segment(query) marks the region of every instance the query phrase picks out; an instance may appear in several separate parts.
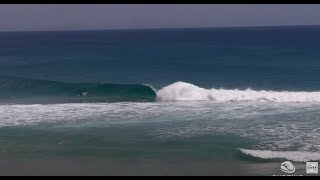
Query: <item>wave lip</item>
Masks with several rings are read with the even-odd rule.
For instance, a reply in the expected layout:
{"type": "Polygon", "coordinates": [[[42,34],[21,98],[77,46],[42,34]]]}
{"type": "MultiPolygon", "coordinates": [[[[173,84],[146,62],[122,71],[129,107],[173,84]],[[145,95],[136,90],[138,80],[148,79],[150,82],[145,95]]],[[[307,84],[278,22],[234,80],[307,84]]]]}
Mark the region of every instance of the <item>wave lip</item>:
{"type": "Polygon", "coordinates": [[[255,101],[278,102],[320,102],[320,92],[302,92],[280,91],[264,91],[266,90],[258,91],[249,89],[245,90],[241,90],[209,89],[202,88],[192,84],[183,82],[176,82],[172,84],[161,89],[157,93],[157,100],[162,101],[255,101]]]}
{"type": "Polygon", "coordinates": [[[254,157],[264,159],[284,159],[299,162],[315,161],[319,161],[320,159],[320,153],[312,152],[291,151],[268,151],[256,150],[240,149],[240,151],[244,154],[254,157]]]}

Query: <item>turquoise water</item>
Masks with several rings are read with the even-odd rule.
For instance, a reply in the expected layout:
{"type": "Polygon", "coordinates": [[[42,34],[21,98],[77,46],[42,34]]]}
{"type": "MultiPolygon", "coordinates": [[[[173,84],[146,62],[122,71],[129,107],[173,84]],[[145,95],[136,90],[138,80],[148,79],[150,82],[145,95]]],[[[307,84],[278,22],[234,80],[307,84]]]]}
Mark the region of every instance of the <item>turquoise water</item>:
{"type": "Polygon", "coordinates": [[[305,161],[320,161],[320,129],[319,42],[320,27],[316,26],[291,27],[231,28],[154,30],[52,32],[0,33],[0,174],[57,174],[86,175],[90,174],[117,175],[282,175],[280,165],[283,161],[291,160],[298,170],[294,173],[305,175],[305,161]]]}

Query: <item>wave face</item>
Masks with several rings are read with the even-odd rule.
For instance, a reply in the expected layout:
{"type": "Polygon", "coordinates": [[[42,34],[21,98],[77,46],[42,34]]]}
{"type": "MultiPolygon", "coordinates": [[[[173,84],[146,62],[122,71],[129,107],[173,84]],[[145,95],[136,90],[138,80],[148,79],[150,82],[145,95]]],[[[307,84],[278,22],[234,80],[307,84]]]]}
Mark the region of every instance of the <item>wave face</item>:
{"type": "Polygon", "coordinates": [[[66,83],[54,81],[36,80],[8,77],[0,77],[0,99],[9,99],[14,96],[15,100],[9,100],[13,102],[19,102],[19,99],[34,99],[30,102],[35,104],[34,100],[38,98],[46,99],[48,103],[53,102],[61,103],[66,102],[76,103],[81,98],[82,102],[102,102],[145,101],[215,101],[219,102],[242,101],[278,102],[291,102],[295,103],[306,102],[320,102],[320,92],[301,92],[279,91],[269,91],[263,90],[259,91],[250,89],[244,90],[208,89],[202,88],[192,84],[184,82],[177,82],[157,90],[150,85],[135,84],[85,83],[66,83]],[[85,96],[78,97],[80,93],[85,93],[85,96]]]}
{"type": "Polygon", "coordinates": [[[249,89],[245,90],[236,90],[214,89],[205,89],[189,83],[181,82],[176,82],[159,90],[157,93],[157,100],[162,101],[256,101],[279,102],[320,102],[320,92],[301,92],[279,91],[264,91],[266,90],[258,91],[249,89]]]}
{"type": "Polygon", "coordinates": [[[319,161],[320,159],[320,153],[312,152],[308,152],[290,151],[268,151],[254,150],[240,149],[241,152],[247,155],[252,156],[257,158],[268,159],[284,159],[299,162],[315,161],[319,161]]]}
{"type": "Polygon", "coordinates": [[[113,84],[91,83],[67,83],[51,81],[39,80],[34,80],[18,78],[14,78],[10,77],[8,78],[0,77],[0,90],[2,98],[15,97],[15,99],[24,98],[37,98],[41,97],[50,99],[50,97],[57,99],[62,98],[73,99],[79,99],[79,93],[85,93],[87,95],[80,97],[89,101],[101,101],[105,100],[110,101],[152,101],[156,98],[156,94],[152,88],[146,85],[132,84],[113,84]]]}

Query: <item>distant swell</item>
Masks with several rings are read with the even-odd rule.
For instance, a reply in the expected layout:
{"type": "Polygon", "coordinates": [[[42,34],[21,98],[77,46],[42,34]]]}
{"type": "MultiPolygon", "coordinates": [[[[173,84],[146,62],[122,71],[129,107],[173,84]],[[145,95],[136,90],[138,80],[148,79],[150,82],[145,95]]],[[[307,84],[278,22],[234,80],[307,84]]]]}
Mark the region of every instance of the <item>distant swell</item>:
{"type": "Polygon", "coordinates": [[[176,82],[159,90],[157,93],[157,100],[162,101],[223,101],[256,101],[279,102],[320,102],[320,92],[301,92],[279,91],[264,91],[266,90],[258,91],[249,89],[245,90],[236,90],[214,89],[207,89],[201,88],[192,84],[183,82],[176,82]]]}
{"type": "Polygon", "coordinates": [[[290,151],[266,151],[254,150],[240,149],[242,153],[243,153],[250,156],[263,159],[284,159],[299,162],[315,161],[319,161],[320,159],[320,153],[312,152],[308,152],[290,151]]]}

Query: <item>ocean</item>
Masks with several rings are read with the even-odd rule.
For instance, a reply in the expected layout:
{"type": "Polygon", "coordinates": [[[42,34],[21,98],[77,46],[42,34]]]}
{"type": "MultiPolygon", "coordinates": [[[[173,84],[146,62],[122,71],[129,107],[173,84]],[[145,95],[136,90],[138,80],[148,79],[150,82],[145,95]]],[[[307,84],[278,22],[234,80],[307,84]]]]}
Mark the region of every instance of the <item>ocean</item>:
{"type": "Polygon", "coordinates": [[[0,175],[265,175],[313,175],[306,173],[306,161],[320,162],[320,26],[282,26],[275,27],[204,28],[186,29],[116,30],[93,31],[0,32],[0,175]],[[280,166],[285,161],[291,161],[295,167],[295,173],[289,174],[281,171],[280,166]]]}

